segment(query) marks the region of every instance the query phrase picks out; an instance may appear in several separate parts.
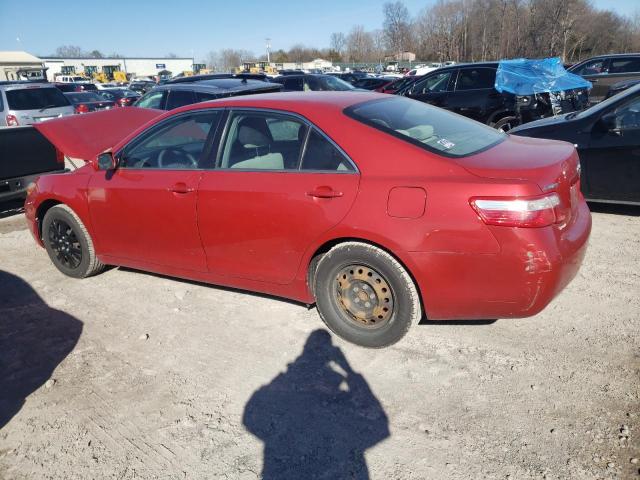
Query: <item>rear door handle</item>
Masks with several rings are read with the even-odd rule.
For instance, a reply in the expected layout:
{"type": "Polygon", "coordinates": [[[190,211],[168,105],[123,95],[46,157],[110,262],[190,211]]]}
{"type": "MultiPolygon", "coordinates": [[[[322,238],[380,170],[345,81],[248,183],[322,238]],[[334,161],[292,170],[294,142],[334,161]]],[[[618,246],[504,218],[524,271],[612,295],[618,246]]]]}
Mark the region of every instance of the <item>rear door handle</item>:
{"type": "Polygon", "coordinates": [[[316,198],[332,198],[339,197],[343,196],[343,193],[335,190],[328,186],[318,186],[314,190],[307,192],[307,195],[316,198]]]}
{"type": "Polygon", "coordinates": [[[191,188],[187,186],[184,182],[179,182],[168,188],[167,190],[173,193],[181,194],[185,194],[190,193],[194,191],[194,188],[191,188]]]}

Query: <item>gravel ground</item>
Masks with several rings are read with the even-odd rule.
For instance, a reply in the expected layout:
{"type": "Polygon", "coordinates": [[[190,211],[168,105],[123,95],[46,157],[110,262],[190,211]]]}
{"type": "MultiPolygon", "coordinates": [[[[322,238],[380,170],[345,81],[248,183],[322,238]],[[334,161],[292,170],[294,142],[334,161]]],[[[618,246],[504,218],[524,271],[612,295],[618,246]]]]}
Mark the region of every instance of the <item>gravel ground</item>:
{"type": "Polygon", "coordinates": [[[601,208],[594,215],[593,232],[586,260],[576,280],[543,312],[534,318],[483,323],[426,323],[414,328],[400,344],[384,350],[365,350],[328,336],[315,311],[290,302],[122,269],[113,269],[88,280],[76,281],[57,272],[43,250],[35,247],[21,215],[7,215],[0,223],[0,479],[151,478],[322,479],[640,478],[640,231],[640,209],[601,208]]]}

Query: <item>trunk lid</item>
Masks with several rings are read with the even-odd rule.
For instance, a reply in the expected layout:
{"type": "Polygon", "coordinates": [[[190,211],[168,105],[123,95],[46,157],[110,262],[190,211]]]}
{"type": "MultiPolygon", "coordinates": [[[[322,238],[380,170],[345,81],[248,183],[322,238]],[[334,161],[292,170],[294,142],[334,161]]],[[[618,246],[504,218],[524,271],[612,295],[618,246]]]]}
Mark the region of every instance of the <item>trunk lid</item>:
{"type": "Polygon", "coordinates": [[[39,131],[59,150],[69,157],[82,159],[88,161],[100,153],[114,146],[134,131],[165,112],[158,110],[131,107],[131,108],[118,108],[80,115],[74,115],[35,124],[34,127],[39,131]]]}
{"type": "Polygon", "coordinates": [[[479,154],[461,158],[454,160],[460,165],[471,173],[480,177],[501,180],[517,180],[535,182],[543,193],[557,192],[561,202],[556,211],[559,221],[568,221],[577,207],[579,196],[579,161],[575,147],[569,143],[557,141],[515,136],[509,135],[505,141],[494,147],[479,154]]]}

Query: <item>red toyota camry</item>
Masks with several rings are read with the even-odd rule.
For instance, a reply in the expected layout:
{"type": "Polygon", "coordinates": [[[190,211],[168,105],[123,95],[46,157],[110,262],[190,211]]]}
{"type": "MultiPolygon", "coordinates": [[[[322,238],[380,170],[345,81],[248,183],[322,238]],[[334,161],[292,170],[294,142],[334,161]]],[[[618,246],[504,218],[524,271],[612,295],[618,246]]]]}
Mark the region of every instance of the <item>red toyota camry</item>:
{"type": "Polygon", "coordinates": [[[167,112],[130,108],[64,118],[35,126],[65,155],[86,160],[87,164],[71,173],[42,176],[29,190],[25,211],[35,238],[63,274],[80,278],[98,273],[107,265],[118,265],[285,297],[316,306],[321,317],[332,331],[351,342],[372,348],[395,344],[419,319],[482,319],[532,316],[542,310],[574,277],[583,259],[591,226],[590,212],[580,193],[578,159],[574,146],[562,142],[513,137],[447,111],[401,97],[365,92],[305,92],[239,97],[191,105],[167,112]]]}

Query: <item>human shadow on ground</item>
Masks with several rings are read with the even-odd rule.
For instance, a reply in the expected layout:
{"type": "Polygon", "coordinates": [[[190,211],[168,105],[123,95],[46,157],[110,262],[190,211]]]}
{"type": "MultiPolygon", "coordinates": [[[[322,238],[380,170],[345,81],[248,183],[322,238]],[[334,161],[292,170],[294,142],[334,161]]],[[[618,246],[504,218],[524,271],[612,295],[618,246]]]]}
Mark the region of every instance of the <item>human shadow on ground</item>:
{"type": "Polygon", "coordinates": [[[310,334],[302,352],[287,368],[285,372],[278,375],[269,383],[256,391],[245,406],[243,424],[253,434],[264,442],[264,455],[262,476],[263,480],[314,479],[368,479],[369,475],[364,453],[368,449],[390,436],[387,416],[363,376],[353,370],[340,348],[332,344],[331,335],[325,330],[316,330],[310,334]]]}
{"type": "Polygon", "coordinates": [[[63,312],[49,307],[39,296],[32,287],[19,277],[4,271],[0,270],[0,431],[19,412],[28,396],[43,385],[51,376],[55,369],[74,348],[81,334],[83,326],[82,322],[63,312]]]}

